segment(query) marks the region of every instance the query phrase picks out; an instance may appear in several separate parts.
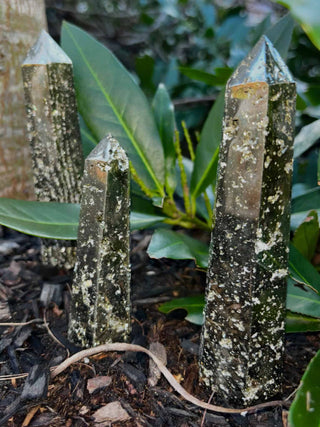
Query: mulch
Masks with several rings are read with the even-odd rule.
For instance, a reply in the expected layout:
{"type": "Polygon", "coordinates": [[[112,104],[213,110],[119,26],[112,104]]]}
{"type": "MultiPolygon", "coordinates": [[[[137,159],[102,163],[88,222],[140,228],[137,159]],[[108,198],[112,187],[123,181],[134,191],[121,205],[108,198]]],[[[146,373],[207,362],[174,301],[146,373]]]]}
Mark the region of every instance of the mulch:
{"type": "MultiPolygon", "coordinates": [[[[204,411],[179,397],[163,377],[154,386],[149,384],[149,361],[146,355],[139,353],[112,353],[100,354],[73,365],[53,380],[49,380],[50,367],[57,365],[78,349],[67,341],[67,325],[70,306],[71,273],[43,265],[40,261],[40,239],[3,228],[0,241],[0,424],[12,427],[27,426],[157,426],[282,426],[286,419],[287,412],[286,408],[275,408],[248,415],[223,415],[204,411]]],[[[145,254],[150,237],[150,232],[135,232],[132,236],[132,343],[148,347],[153,343],[161,343],[165,348],[168,368],[186,390],[203,400],[208,401],[211,397],[199,383],[197,366],[200,332],[201,328],[184,320],[184,312],[175,312],[169,316],[158,312],[159,303],[177,297],[196,295],[203,292],[205,284],[205,274],[188,261],[152,260],[145,254]]],[[[283,398],[294,392],[309,361],[320,347],[320,333],[288,334],[283,398]]]]}

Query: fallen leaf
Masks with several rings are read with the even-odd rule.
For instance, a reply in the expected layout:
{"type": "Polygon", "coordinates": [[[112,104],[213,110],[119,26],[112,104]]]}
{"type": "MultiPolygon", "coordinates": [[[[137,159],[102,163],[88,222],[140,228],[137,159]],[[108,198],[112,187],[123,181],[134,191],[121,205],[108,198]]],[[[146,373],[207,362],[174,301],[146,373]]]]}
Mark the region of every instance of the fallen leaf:
{"type": "Polygon", "coordinates": [[[183,377],[180,373],[176,375],[173,375],[175,379],[178,383],[181,383],[184,379],[183,377]]]}
{"type": "MultiPolygon", "coordinates": [[[[157,384],[161,376],[161,373],[159,369],[155,363],[152,359],[149,359],[149,371],[148,384],[153,387],[157,384]]],[[[154,342],[150,344],[149,350],[159,358],[161,362],[165,365],[167,364],[167,356],[165,347],[160,343],[158,342],[154,342]]]]}
{"type": "Polygon", "coordinates": [[[38,405],[32,408],[31,409],[26,416],[22,424],[22,427],[28,427],[31,421],[32,420],[39,409],[40,407],[40,405],[38,405]]]}

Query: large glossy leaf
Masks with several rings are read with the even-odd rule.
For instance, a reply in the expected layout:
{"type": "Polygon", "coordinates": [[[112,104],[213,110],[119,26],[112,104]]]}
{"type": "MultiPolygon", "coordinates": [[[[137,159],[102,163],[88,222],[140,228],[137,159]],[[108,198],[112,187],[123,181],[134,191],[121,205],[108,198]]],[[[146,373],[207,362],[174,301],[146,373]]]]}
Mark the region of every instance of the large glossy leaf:
{"type": "Polygon", "coordinates": [[[85,158],[86,158],[97,144],[98,143],[86,125],[81,115],[79,117],[82,146],[83,154],[85,158]]]}
{"type": "Polygon", "coordinates": [[[301,383],[294,400],[289,411],[288,419],[290,427],[320,427],[320,404],[319,406],[320,398],[320,349],[309,364],[302,378],[301,383]]]}
{"type": "Polygon", "coordinates": [[[288,281],[287,302],[287,307],[290,311],[304,315],[320,318],[320,296],[310,289],[298,287],[295,282],[289,279],[288,281]]]}
{"type": "Polygon", "coordinates": [[[312,287],[318,292],[320,293],[320,275],[311,263],[300,253],[298,249],[297,250],[291,242],[290,246],[289,259],[289,267],[290,273],[297,281],[303,282],[312,287]]]}
{"type": "Polygon", "coordinates": [[[187,311],[187,315],[185,319],[192,323],[199,325],[202,325],[204,321],[203,312],[205,300],[204,295],[200,295],[198,296],[188,297],[175,299],[167,302],[161,305],[158,310],[166,314],[171,312],[175,310],[182,309],[187,311]]]}
{"type": "Polygon", "coordinates": [[[316,187],[312,189],[299,196],[292,199],[292,203],[291,210],[293,214],[303,212],[308,212],[311,210],[319,210],[320,208],[320,187],[316,187]]]}
{"type": "MultiPolygon", "coordinates": [[[[0,198],[0,224],[24,233],[45,238],[76,240],[79,221],[80,205],[78,204],[49,202],[24,201],[4,198],[0,198]]],[[[131,230],[151,227],[164,221],[165,217],[157,215],[139,212],[131,212],[130,219],[130,226],[131,230]]]]}
{"type": "Polygon", "coordinates": [[[215,86],[223,86],[225,85],[233,70],[232,68],[226,67],[222,68],[217,68],[211,73],[206,72],[202,70],[186,67],[179,67],[179,71],[191,79],[195,80],[200,81],[208,85],[215,86]]]}
{"type": "Polygon", "coordinates": [[[147,187],[153,192],[154,196],[164,196],[164,160],[163,149],[151,110],[143,93],[123,66],[110,51],[82,30],[71,24],[64,23],[62,30],[62,46],[73,62],[75,82],[79,109],[84,120],[96,140],[100,140],[107,134],[111,133],[126,151],[139,176],[147,187]]]}
{"type": "Polygon", "coordinates": [[[319,227],[318,216],[316,211],[311,211],[297,229],[293,237],[292,243],[306,259],[311,260],[314,255],[318,240],[319,236],[319,227]]]}
{"type": "Polygon", "coordinates": [[[130,215],[130,227],[131,231],[138,229],[144,229],[150,227],[152,227],[161,223],[165,220],[164,216],[150,214],[132,211],[130,215]]]}
{"type": "Polygon", "coordinates": [[[79,218],[80,206],[77,204],[45,202],[24,201],[4,198],[0,198],[0,224],[24,233],[46,238],[62,239],[73,240],[77,239],[77,233],[79,218]]]}
{"type": "Polygon", "coordinates": [[[293,19],[291,15],[287,14],[278,21],[264,33],[270,40],[276,48],[279,53],[284,60],[286,59],[291,41],[293,29],[295,24],[293,19]]]}
{"type": "Polygon", "coordinates": [[[303,256],[293,245],[290,245],[289,268],[291,276],[288,280],[287,301],[287,309],[293,312],[314,317],[320,317],[320,275],[310,262],[306,259],[303,256]],[[302,286],[299,282],[307,285],[302,286]]]}
{"type": "Polygon", "coordinates": [[[175,169],[176,159],[176,153],[174,145],[175,120],[174,111],[174,107],[167,90],[164,84],[159,84],[157,91],[153,100],[152,105],[157,126],[163,146],[165,158],[165,183],[168,194],[172,196],[176,187],[176,173],[175,169]]]}
{"type": "MultiPolygon", "coordinates": [[[[309,214],[310,210],[306,210],[306,211],[299,212],[292,214],[291,215],[291,221],[290,225],[292,230],[296,230],[309,214]]],[[[319,208],[316,212],[319,217],[320,214],[320,210],[319,208]]]]}
{"type": "Polygon", "coordinates": [[[224,90],[222,90],[214,104],[205,123],[201,134],[200,141],[197,147],[193,171],[191,181],[191,196],[195,199],[211,184],[215,183],[218,160],[219,147],[222,134],[222,122],[224,110],[224,90]]]}
{"type": "MultiPolygon", "coordinates": [[[[173,299],[159,306],[159,311],[167,314],[175,310],[184,310],[188,313],[185,319],[194,324],[201,325],[204,323],[204,317],[203,313],[205,301],[205,295],[199,295],[197,296],[173,299]]],[[[318,331],[320,330],[320,319],[311,317],[303,316],[287,311],[286,320],[286,333],[292,333],[318,331]]]]}
{"type": "Polygon", "coordinates": [[[295,158],[301,155],[320,139],[320,119],[316,120],[310,124],[303,127],[297,135],[296,135],[294,143],[294,156],[295,158]]]}
{"type": "Polygon", "coordinates": [[[316,187],[309,190],[303,190],[305,186],[304,184],[301,185],[302,191],[303,189],[302,193],[299,191],[297,196],[292,198],[291,207],[291,228],[294,229],[298,228],[299,226],[304,220],[308,215],[311,210],[317,211],[318,217],[320,214],[320,187],[316,187]]]}
{"type": "Polygon", "coordinates": [[[287,312],[286,321],[286,332],[288,333],[309,332],[313,332],[320,331],[320,319],[306,316],[299,315],[289,311],[287,312]]]}
{"type": "Polygon", "coordinates": [[[174,259],[194,259],[199,267],[207,267],[208,249],[207,245],[184,234],[164,229],[158,229],[153,235],[147,251],[150,257],[155,258],[162,258],[162,257],[174,259]]]}
{"type": "MultiPolygon", "coordinates": [[[[288,278],[287,303],[287,309],[300,314],[315,317],[320,317],[320,276],[310,262],[304,258],[302,254],[292,245],[290,245],[289,268],[290,273],[293,278],[288,278]]],[[[175,259],[194,259],[198,265],[204,268],[208,267],[208,246],[186,235],[169,230],[160,229],[155,232],[153,236],[148,249],[148,253],[151,257],[158,258],[165,257],[175,259]]]]}
{"type": "Polygon", "coordinates": [[[295,19],[299,22],[306,33],[315,46],[320,50],[320,25],[319,0],[276,0],[276,2],[285,6],[290,10],[295,19]]]}

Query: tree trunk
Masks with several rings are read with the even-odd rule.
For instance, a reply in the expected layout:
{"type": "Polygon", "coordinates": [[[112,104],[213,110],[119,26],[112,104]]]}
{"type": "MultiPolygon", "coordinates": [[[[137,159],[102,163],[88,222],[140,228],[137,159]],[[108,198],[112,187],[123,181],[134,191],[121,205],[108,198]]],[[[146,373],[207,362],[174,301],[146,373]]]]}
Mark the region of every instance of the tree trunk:
{"type": "Polygon", "coordinates": [[[24,97],[21,73],[21,64],[25,58],[29,49],[35,42],[41,29],[46,29],[46,22],[44,0],[0,0],[0,7],[0,197],[7,197],[29,199],[34,198],[30,149],[25,133],[25,114],[24,97]]]}

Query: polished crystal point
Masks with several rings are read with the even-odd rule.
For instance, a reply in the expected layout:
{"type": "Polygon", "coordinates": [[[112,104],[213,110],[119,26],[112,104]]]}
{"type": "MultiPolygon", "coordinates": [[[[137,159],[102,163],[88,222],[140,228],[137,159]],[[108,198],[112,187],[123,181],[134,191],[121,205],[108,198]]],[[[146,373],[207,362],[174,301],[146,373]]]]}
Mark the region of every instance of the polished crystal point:
{"type": "MultiPolygon", "coordinates": [[[[81,179],[83,167],[83,157],[76,101],[73,80],[72,62],[68,57],[50,36],[43,30],[40,34],[35,44],[30,50],[22,66],[22,71],[27,117],[27,134],[31,148],[33,168],[33,174],[36,196],[39,201],[51,201],[76,203],[80,201],[81,185],[81,179]]],[[[75,248],[73,242],[45,240],[42,245],[42,259],[43,263],[69,269],[74,266],[75,256],[75,248]]]]}
{"type": "Polygon", "coordinates": [[[55,63],[68,64],[72,64],[71,60],[49,34],[44,30],[42,30],[36,42],[29,51],[26,58],[22,64],[22,66],[32,65],[49,65],[55,63]]]}
{"type": "Polygon", "coordinates": [[[85,347],[102,344],[107,342],[128,340],[131,328],[130,319],[130,299],[129,228],[129,209],[130,205],[129,190],[129,164],[127,156],[116,140],[109,136],[102,140],[86,159],[84,175],[77,248],[77,260],[72,291],[72,310],[69,331],[69,338],[74,342],[85,347]]]}
{"type": "Polygon", "coordinates": [[[205,320],[201,339],[200,362],[200,373],[206,385],[215,392],[217,397],[229,405],[245,406],[272,398],[281,392],[282,382],[284,346],[286,283],[288,252],[292,165],[293,161],[293,140],[295,105],[295,85],[286,66],[266,36],[262,38],[235,71],[228,82],[226,90],[223,135],[220,151],[215,211],[215,227],[212,234],[207,281],[205,320]]]}
{"type": "Polygon", "coordinates": [[[234,86],[241,85],[252,82],[265,82],[271,85],[273,84],[286,83],[293,83],[293,79],[288,68],[279,54],[270,41],[266,36],[262,36],[258,42],[249,54],[239,65],[228,81],[228,86],[234,86]]]}

